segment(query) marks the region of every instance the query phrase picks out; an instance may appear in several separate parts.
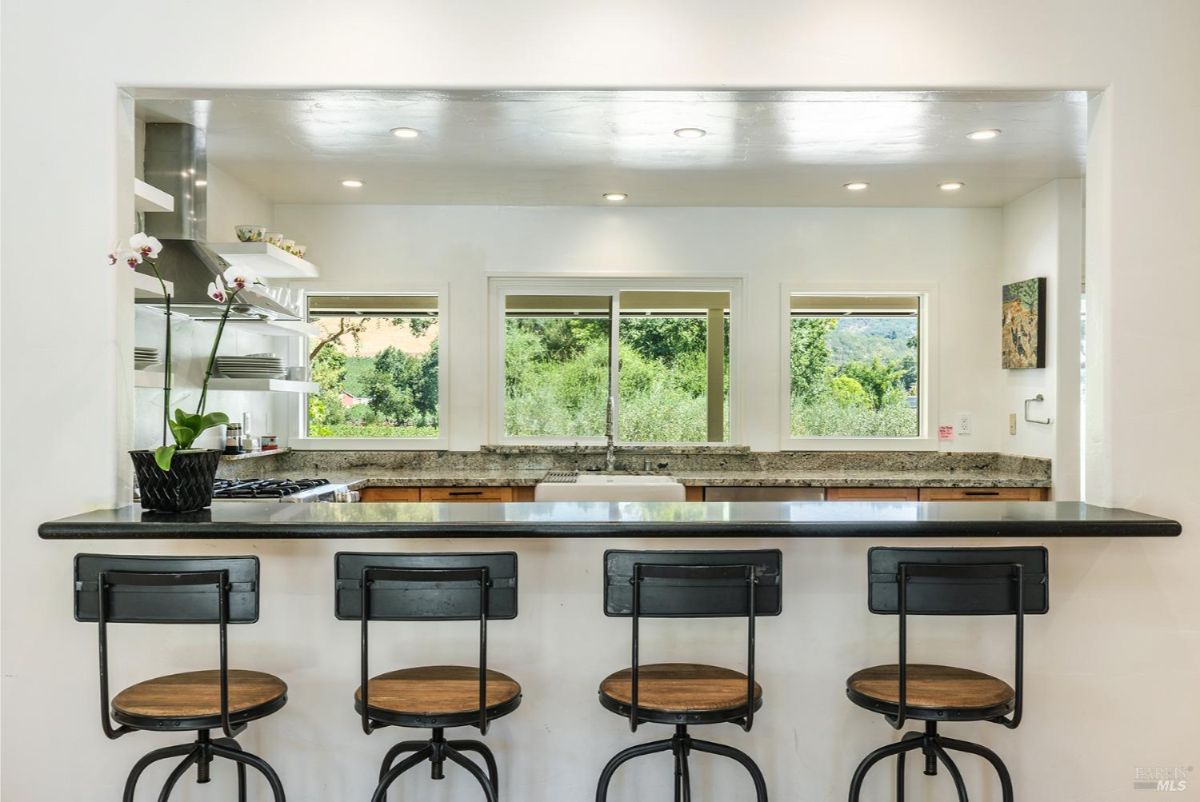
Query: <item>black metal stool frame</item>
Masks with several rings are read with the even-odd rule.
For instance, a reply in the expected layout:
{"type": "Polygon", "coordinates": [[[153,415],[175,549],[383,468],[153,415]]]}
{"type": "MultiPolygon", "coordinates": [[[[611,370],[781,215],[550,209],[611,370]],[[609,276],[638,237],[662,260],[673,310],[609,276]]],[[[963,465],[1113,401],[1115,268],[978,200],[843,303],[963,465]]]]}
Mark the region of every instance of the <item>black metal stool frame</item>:
{"type": "Polygon", "coordinates": [[[516,618],[516,556],[513,552],[485,554],[384,554],[338,553],[335,557],[336,591],[336,618],[361,622],[360,697],[356,702],[364,734],[389,726],[432,729],[431,739],[400,742],[391,747],[384,757],[372,802],[383,802],[391,785],[406,771],[429,760],[432,780],[444,780],[444,764],[447,760],[461,766],[479,783],[488,802],[499,802],[499,771],[494,755],[484,743],[474,740],[446,740],[443,729],[458,726],[475,726],[485,736],[491,720],[518,708],[522,696],[489,708],[487,704],[487,623],[489,618],[516,618]],[[369,697],[369,621],[374,620],[479,620],[479,709],[477,714],[413,715],[370,708],[369,697]],[[383,591],[381,583],[391,583],[390,591],[401,590],[406,586],[425,590],[422,598],[381,599],[373,605],[373,594],[383,591]],[[477,753],[485,763],[486,773],[461,753],[477,753]],[[492,572],[498,567],[505,576],[493,579],[492,572]],[[357,581],[347,578],[357,572],[357,581]]]}
{"type": "Polygon", "coordinates": [[[246,766],[254,768],[265,777],[277,802],[285,802],[285,793],[277,774],[266,761],[243,750],[235,739],[251,721],[278,711],[286,702],[286,696],[233,714],[229,711],[227,626],[231,623],[255,623],[258,616],[258,585],[259,565],[257,557],[191,558],[120,556],[81,554],[75,557],[75,619],[82,622],[94,621],[98,624],[100,708],[103,733],[112,741],[137,730],[160,731],[196,731],[196,742],[155,749],[137,761],[126,779],[122,802],[133,802],[137,784],[144,770],[157,761],[175,757],[184,757],[164,782],[158,800],[165,802],[180,779],[195,765],[199,784],[211,781],[211,763],[218,757],[233,761],[237,768],[238,802],[246,802],[246,766]],[[172,718],[146,717],[111,711],[108,659],[108,623],[217,623],[219,631],[220,714],[215,717],[172,718]],[[231,617],[231,593],[237,594],[235,617],[231,617]],[[225,737],[211,738],[210,730],[219,728],[225,737]],[[241,581],[231,582],[231,571],[237,573],[241,581]],[[123,594],[123,598],[118,603],[113,594],[123,594]],[[215,600],[215,617],[209,608],[215,600]]]}
{"type": "Polygon", "coordinates": [[[754,712],[762,706],[762,698],[755,698],[755,616],[780,614],[781,551],[775,550],[719,552],[625,552],[613,550],[605,552],[605,615],[632,617],[630,705],[624,705],[600,693],[601,704],[610,711],[629,718],[631,732],[644,722],[675,724],[673,737],[626,748],[610,759],[600,775],[596,797],[597,802],[606,802],[612,777],[620,766],[634,758],[670,750],[674,758],[674,802],[691,802],[689,755],[693,750],[730,758],[745,767],[755,785],[757,802],[767,802],[767,789],[761,770],[747,754],[736,748],[691,737],[686,728],[691,724],[737,723],[747,733],[753,726],[754,712]],[[732,715],[726,711],[672,713],[643,711],[638,705],[640,619],[644,617],[726,617],[747,616],[747,699],[744,711],[732,715]],[[710,587],[713,595],[703,601],[670,599],[670,593],[654,599],[650,614],[643,609],[643,596],[646,580],[660,580],[682,586],[690,584],[710,587]],[[633,560],[628,581],[630,600],[627,614],[615,570],[633,560]],[[759,597],[765,590],[767,604],[759,604],[759,597]]]}
{"type": "Polygon", "coordinates": [[[869,551],[870,579],[870,608],[873,613],[898,614],[898,702],[894,705],[867,697],[848,688],[847,695],[855,704],[883,715],[894,729],[902,730],[908,718],[925,721],[924,732],[906,732],[901,740],[872,751],[857,767],[850,785],[849,802],[858,802],[866,775],[877,762],[896,755],[896,802],[904,801],[905,754],[920,748],[925,760],[924,775],[936,776],[940,762],[952,778],[960,802],[969,802],[962,775],[948,751],[958,751],[983,757],[994,768],[1000,781],[1003,802],[1014,802],[1011,774],[997,754],[983,745],[942,736],[937,729],[939,721],[986,721],[1014,729],[1021,723],[1023,704],[1024,616],[1048,612],[1048,553],[1044,547],[1026,548],[920,549],[873,548],[869,551]],[[1014,696],[1011,701],[987,708],[972,709],[910,708],[907,704],[907,619],[909,615],[1014,615],[1014,696]],[[911,604],[914,582],[926,582],[914,608],[911,604]],[[895,604],[891,600],[889,584],[894,584],[895,604]]]}

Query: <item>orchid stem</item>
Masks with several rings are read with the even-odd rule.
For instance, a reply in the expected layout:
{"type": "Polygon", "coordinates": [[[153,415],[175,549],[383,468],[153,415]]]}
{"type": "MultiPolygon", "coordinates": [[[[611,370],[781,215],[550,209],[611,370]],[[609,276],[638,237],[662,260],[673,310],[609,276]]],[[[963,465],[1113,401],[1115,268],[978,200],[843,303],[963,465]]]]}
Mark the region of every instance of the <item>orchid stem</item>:
{"type": "Polygon", "coordinates": [[[172,359],[171,296],[167,289],[166,284],[158,270],[155,262],[147,259],[160,285],[165,301],[165,328],[164,347],[165,354],[164,361],[162,441],[162,443],[166,447],[168,434],[170,415],[170,402],[172,374],[172,359]]]}
{"type": "Polygon", "coordinates": [[[238,291],[236,290],[230,294],[220,319],[208,362],[196,414],[203,416],[209,384],[214,368],[216,356],[226,322],[229,316],[238,291]]]}

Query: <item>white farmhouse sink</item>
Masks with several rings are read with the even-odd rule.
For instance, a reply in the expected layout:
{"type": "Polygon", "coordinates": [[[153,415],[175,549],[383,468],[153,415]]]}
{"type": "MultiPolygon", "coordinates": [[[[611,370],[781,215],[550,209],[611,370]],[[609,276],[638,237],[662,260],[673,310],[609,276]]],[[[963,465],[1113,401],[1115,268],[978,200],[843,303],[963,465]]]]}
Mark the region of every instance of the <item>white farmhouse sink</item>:
{"type": "Polygon", "coordinates": [[[542,482],[535,486],[534,501],[683,501],[685,497],[684,486],[672,477],[659,475],[627,475],[579,474],[574,482],[542,482]]]}

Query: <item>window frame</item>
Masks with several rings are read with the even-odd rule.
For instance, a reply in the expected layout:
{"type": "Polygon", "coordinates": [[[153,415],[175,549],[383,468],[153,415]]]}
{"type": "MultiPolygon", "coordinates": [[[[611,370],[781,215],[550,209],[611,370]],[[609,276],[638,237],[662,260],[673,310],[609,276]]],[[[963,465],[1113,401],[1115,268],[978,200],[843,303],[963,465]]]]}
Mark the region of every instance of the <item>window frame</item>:
{"type": "MultiPolygon", "coordinates": [[[[489,373],[486,398],[487,408],[487,443],[497,446],[549,446],[606,445],[606,437],[545,437],[533,436],[513,437],[505,434],[505,364],[506,296],[511,295],[558,295],[569,296],[596,295],[610,298],[613,331],[619,330],[621,291],[695,291],[728,292],[730,297],[729,372],[729,399],[728,436],[724,441],[624,441],[619,437],[620,405],[619,392],[614,392],[614,442],[623,447],[669,447],[726,448],[743,444],[740,411],[742,319],[743,278],[738,276],[629,276],[616,274],[600,276],[585,274],[511,274],[489,276],[487,282],[489,314],[488,333],[489,373]]],[[[610,388],[619,388],[619,336],[610,339],[610,388]]]]}
{"type": "MultiPolygon", "coordinates": [[[[433,296],[437,297],[438,340],[438,436],[434,438],[414,438],[308,437],[308,394],[301,395],[293,408],[296,418],[291,430],[296,433],[288,445],[294,450],[362,450],[366,451],[413,450],[447,450],[449,446],[450,370],[449,328],[448,324],[449,286],[443,284],[417,288],[395,289],[373,291],[367,290],[346,291],[332,288],[307,290],[303,293],[302,306],[305,321],[309,322],[309,297],[330,295],[371,297],[390,296],[433,296]]],[[[299,347],[298,360],[309,367],[307,341],[299,347]]]]}
{"type": "Polygon", "coordinates": [[[780,300],[781,327],[780,354],[780,449],[784,451],[934,451],[939,449],[938,430],[938,336],[936,306],[937,284],[880,282],[845,282],[835,284],[821,283],[782,284],[780,300]],[[791,298],[796,295],[827,296],[851,295],[868,296],[902,296],[918,298],[918,406],[920,427],[917,435],[912,437],[844,437],[840,436],[798,437],[791,435],[791,369],[790,356],[791,298]]]}

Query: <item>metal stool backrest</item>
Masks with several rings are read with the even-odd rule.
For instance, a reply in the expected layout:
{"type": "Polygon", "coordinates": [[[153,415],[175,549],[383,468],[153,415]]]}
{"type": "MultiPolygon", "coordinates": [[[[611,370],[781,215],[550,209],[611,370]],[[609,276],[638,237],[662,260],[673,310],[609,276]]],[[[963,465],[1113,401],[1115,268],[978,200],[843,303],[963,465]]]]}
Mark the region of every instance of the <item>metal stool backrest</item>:
{"type": "Polygon", "coordinates": [[[1048,551],[1043,547],[962,548],[910,548],[876,547],[868,551],[869,583],[868,602],[871,613],[899,615],[899,691],[898,714],[891,724],[898,729],[903,726],[906,715],[907,677],[907,615],[972,616],[1011,615],[1015,616],[1015,697],[1012,717],[994,719],[1011,728],[1018,726],[1022,717],[1024,616],[1028,614],[1046,614],[1049,608],[1048,579],[1048,551]]]}
{"type": "Polygon", "coordinates": [[[780,550],[699,551],[641,551],[609,550],[604,553],[604,606],[607,617],[632,617],[631,682],[630,725],[634,731],[638,726],[639,619],[644,617],[667,618],[744,617],[748,619],[747,654],[747,702],[743,728],[748,731],[753,726],[755,674],[755,617],[780,615],[782,559],[780,550]]]}
{"type": "Polygon", "coordinates": [[[368,735],[378,726],[369,718],[368,669],[369,647],[368,623],[372,620],[409,621],[479,621],[479,679],[480,719],[477,725],[482,733],[487,732],[487,620],[492,619],[514,619],[517,614],[517,556],[515,552],[431,554],[342,553],[335,554],[335,616],[340,620],[359,620],[361,627],[361,679],[362,727],[368,735]]]}
{"type": "Polygon", "coordinates": [[[205,558],[79,554],[74,559],[74,614],[77,621],[98,623],[101,708],[103,730],[108,737],[114,739],[132,730],[126,726],[113,728],[109,713],[107,624],[112,623],[165,624],[216,624],[219,629],[219,657],[221,724],[226,735],[233,738],[234,730],[229,721],[227,624],[256,623],[259,609],[259,560],[255,556],[205,558]]]}

